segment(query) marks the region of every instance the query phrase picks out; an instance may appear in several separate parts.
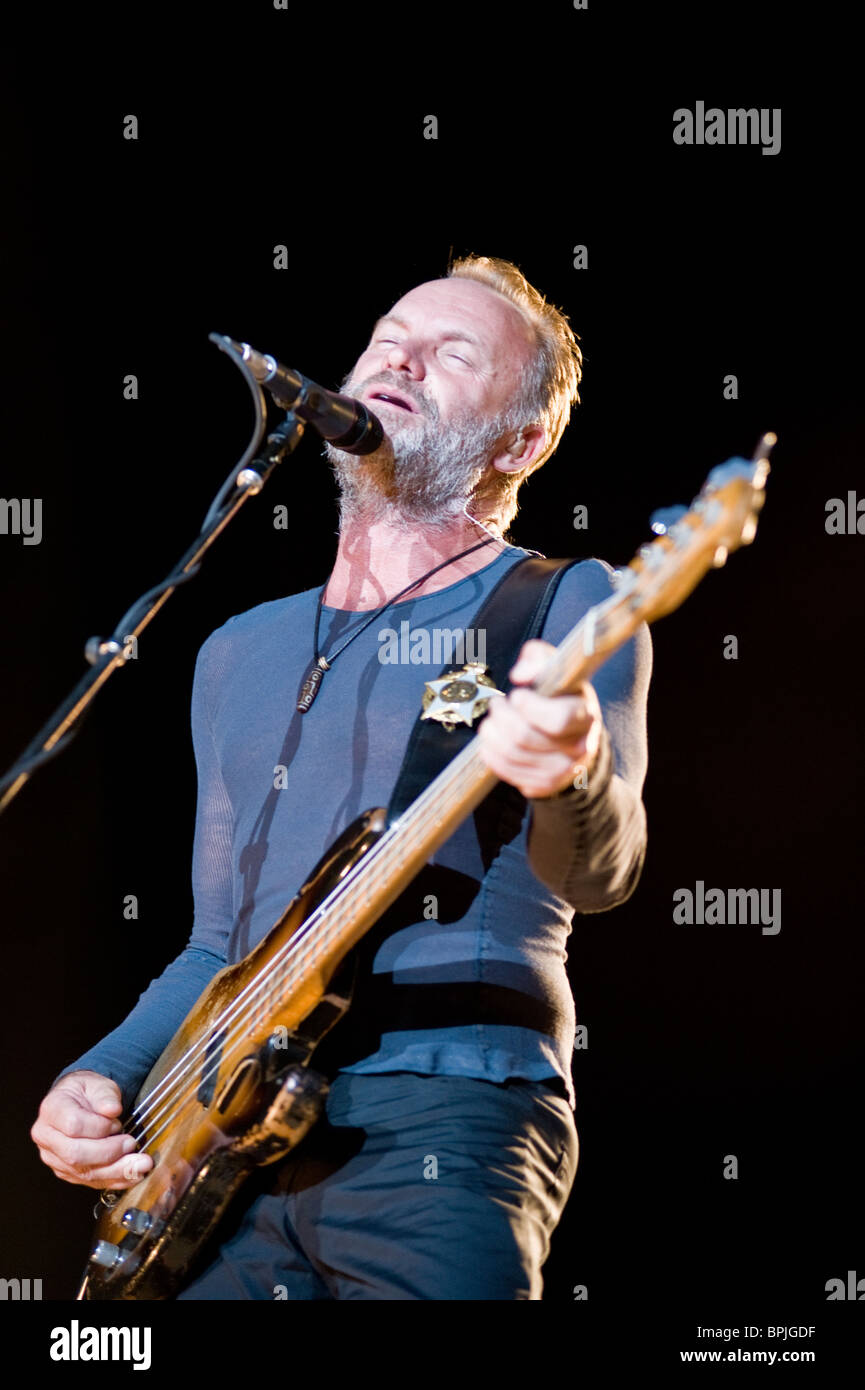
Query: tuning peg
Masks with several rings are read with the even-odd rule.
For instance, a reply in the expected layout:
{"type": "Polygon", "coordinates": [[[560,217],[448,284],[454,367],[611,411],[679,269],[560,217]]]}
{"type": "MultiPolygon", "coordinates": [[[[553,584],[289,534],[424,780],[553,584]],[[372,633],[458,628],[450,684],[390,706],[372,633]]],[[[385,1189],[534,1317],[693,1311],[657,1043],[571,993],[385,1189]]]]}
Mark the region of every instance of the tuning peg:
{"type": "Polygon", "coordinates": [[[153,1218],[149,1212],[131,1206],[124,1212],[121,1223],[125,1229],[135,1234],[145,1234],[153,1224],[153,1218]]]}
{"type": "Polygon", "coordinates": [[[768,431],[762,435],[752,458],[752,463],[757,463],[763,461],[768,461],[768,457],[777,442],[777,436],[773,431],[768,431]]]}
{"type": "Polygon", "coordinates": [[[681,518],[687,514],[688,509],[682,504],[656,510],[651,516],[650,523],[651,528],[654,533],[660,535],[666,534],[681,518]]]}
{"type": "Polygon", "coordinates": [[[92,1263],[108,1268],[113,1268],[123,1262],[124,1256],[119,1246],[110,1242],[99,1240],[94,1247],[90,1257],[92,1263]]]}
{"type": "Polygon", "coordinates": [[[635,571],[629,566],[624,566],[614,570],[611,576],[611,583],[615,589],[623,589],[625,592],[633,586],[637,577],[635,571]]]}

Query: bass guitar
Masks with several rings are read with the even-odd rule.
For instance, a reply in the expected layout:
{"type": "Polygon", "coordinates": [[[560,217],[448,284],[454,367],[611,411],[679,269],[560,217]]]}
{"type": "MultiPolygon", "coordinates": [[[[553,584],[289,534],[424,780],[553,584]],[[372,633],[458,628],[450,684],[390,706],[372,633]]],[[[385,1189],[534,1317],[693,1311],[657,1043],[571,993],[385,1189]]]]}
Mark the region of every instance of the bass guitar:
{"type": "MultiPolygon", "coordinates": [[[[152,1169],[125,1192],[102,1192],[97,1205],[96,1239],[77,1298],[84,1300],[166,1299],[175,1295],[242,1182],[258,1167],[283,1159],[303,1138],[321,1113],[328,1083],[311,1065],[316,1047],[349,1006],[351,993],[340,982],[347,955],[424,867],[429,858],[492,789],[498,779],[484,766],[474,737],[390,826],[381,807],[366,812],[337,840],[264,939],[241,962],[225,968],[214,977],[148,1075],[124,1125],[154,1162],[152,1169]]],[[[547,697],[567,692],[586,679],[645,622],[652,622],[679,606],[710,568],[722,565],[730,552],[754,539],[774,435],[764,435],[752,460],[734,459],[712,471],[690,509],[672,508],[653,515],[655,540],[641,547],[631,564],[615,572],[613,593],[586,613],[551,656],[534,688],[547,697]]],[[[495,698],[481,674],[478,694],[495,698]]]]}

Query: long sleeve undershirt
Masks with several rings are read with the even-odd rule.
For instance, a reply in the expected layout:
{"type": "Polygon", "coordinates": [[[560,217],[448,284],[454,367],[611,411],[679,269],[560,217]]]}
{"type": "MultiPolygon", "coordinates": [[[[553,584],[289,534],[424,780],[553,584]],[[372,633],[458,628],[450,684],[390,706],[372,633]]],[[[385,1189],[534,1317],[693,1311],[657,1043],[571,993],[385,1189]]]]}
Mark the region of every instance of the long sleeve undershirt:
{"type": "MultiPolygon", "coordinates": [[[[308,714],[294,710],[310,659],[317,589],[263,604],[230,620],[210,636],[199,651],[192,694],[192,732],[199,777],[193,860],[194,922],[188,946],[146,990],[123,1023],[62,1072],[87,1068],[116,1079],[128,1107],[152,1065],[217,969],[246,955],[274,923],[334,838],[362,811],[388,803],[426,680],[434,679],[450,656],[434,646],[437,634],[467,630],[465,659],[482,659],[470,622],[495,583],[525,552],[513,547],[475,574],[432,594],[394,604],[335,659],[308,714]]],[[[411,1070],[501,1080],[560,1076],[574,1105],[570,1065],[576,1018],[564,962],[573,913],[600,913],[629,898],[639,879],[648,839],[641,794],[647,768],[646,701],[653,657],[646,625],[593,675],[605,723],[599,758],[586,788],[530,803],[521,827],[486,867],[471,816],[436,853],[415,885],[404,893],[387,935],[374,928],[360,948],[361,971],[347,1022],[353,1030],[343,1069],[361,1073],[411,1070]],[[421,910],[430,890],[438,898],[438,917],[430,921],[421,910]],[[455,1009],[430,1022],[430,1002],[440,998],[455,1009]],[[484,1012],[472,1016],[473,1000],[482,1001],[484,1012]]],[[[573,566],[562,578],[541,635],[557,645],[590,607],[612,593],[611,567],[594,558],[573,566]]],[[[320,648],[328,656],[370,615],[323,608],[320,648]]]]}

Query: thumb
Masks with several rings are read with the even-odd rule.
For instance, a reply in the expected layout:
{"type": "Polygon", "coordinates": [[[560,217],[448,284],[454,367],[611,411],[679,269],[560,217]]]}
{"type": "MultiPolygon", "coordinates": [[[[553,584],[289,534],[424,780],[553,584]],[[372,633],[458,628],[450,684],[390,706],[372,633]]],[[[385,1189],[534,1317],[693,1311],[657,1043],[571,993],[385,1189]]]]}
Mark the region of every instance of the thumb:
{"type": "Polygon", "coordinates": [[[119,1114],[122,1109],[122,1099],[120,1089],[117,1083],[109,1078],[95,1075],[82,1078],[80,1083],[83,1093],[84,1102],[88,1107],[98,1113],[106,1116],[119,1114]]]}
{"type": "Polygon", "coordinates": [[[538,639],[531,639],[522,646],[516,662],[509,674],[511,681],[516,684],[528,684],[538,676],[555,650],[554,645],[538,639]]]}

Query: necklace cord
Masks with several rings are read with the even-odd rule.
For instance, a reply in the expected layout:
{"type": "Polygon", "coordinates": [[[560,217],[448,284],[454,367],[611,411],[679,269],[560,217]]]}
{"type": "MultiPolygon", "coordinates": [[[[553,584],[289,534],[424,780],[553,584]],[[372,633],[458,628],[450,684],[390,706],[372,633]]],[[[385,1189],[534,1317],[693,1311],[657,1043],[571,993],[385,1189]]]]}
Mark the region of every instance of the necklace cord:
{"type": "Polygon", "coordinates": [[[326,661],[325,669],[329,668],[337,656],[377,618],[413,588],[417,587],[442,569],[500,538],[491,536],[455,556],[448,558],[407,586],[377,610],[349,637],[347,641],[327,658],[323,658],[319,648],[320,621],[327,582],[322,586],[317,603],[314,637],[314,663],[321,664],[326,661]]]}

